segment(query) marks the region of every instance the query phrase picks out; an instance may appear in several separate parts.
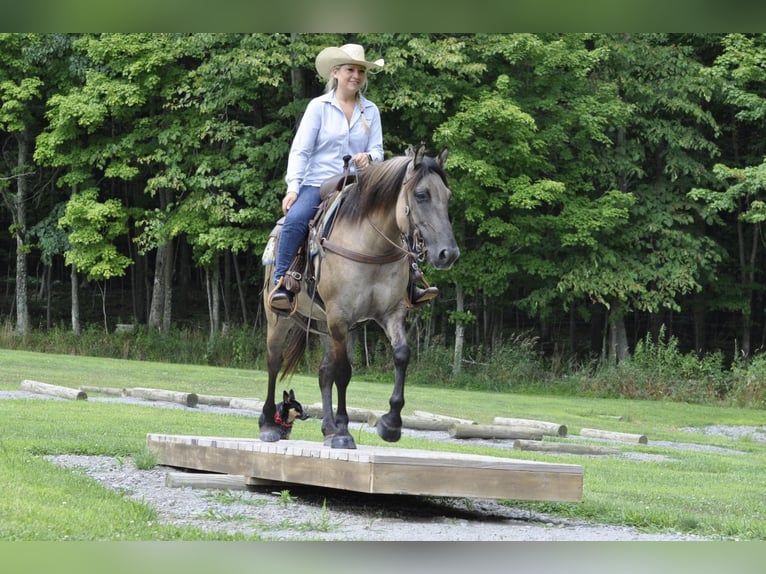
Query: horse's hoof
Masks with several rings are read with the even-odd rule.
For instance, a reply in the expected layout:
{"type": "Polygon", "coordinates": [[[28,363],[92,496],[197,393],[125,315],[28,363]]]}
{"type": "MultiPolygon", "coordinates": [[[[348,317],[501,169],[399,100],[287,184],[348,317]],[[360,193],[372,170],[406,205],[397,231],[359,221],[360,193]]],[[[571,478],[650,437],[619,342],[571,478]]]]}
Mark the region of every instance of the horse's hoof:
{"type": "Polygon", "coordinates": [[[378,420],[376,427],[378,435],[386,442],[397,442],[401,437],[401,427],[391,427],[385,424],[383,418],[378,420]]]}
{"type": "Polygon", "coordinates": [[[324,443],[325,446],[328,446],[334,449],[356,449],[355,441],[354,441],[352,436],[348,435],[330,435],[325,438],[324,443]]]}
{"type": "Polygon", "coordinates": [[[281,436],[279,431],[267,428],[260,431],[260,440],[264,442],[276,442],[280,440],[281,436]]]}

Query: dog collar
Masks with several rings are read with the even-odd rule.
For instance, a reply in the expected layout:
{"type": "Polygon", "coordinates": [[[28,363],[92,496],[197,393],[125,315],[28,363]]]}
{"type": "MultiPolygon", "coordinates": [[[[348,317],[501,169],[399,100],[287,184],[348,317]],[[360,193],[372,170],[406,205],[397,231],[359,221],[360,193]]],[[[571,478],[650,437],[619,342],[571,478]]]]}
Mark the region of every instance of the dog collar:
{"type": "Polygon", "coordinates": [[[274,421],[276,424],[286,428],[291,428],[293,424],[292,422],[284,422],[279,413],[277,412],[274,417],[274,421]]]}

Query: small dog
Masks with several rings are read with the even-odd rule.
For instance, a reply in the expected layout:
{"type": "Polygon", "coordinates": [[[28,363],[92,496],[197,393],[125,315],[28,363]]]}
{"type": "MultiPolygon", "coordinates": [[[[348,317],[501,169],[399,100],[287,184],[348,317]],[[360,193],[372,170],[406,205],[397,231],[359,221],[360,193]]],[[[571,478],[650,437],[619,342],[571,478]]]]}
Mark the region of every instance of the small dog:
{"type": "Polygon", "coordinates": [[[302,405],[296,399],[292,389],[288,392],[283,390],[283,401],[276,405],[276,411],[274,421],[280,428],[280,433],[281,439],[289,440],[294,420],[305,420],[309,418],[308,414],[304,412],[302,405]]]}

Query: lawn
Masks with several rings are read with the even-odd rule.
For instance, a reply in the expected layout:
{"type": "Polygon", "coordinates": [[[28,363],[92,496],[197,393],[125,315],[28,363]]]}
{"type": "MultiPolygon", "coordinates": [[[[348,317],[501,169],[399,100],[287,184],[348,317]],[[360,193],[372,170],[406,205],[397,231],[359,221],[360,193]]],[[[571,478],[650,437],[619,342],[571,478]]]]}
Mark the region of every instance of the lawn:
{"type": "MultiPolygon", "coordinates": [[[[490,423],[495,416],[539,419],[565,424],[572,436],[585,427],[647,435],[648,445],[620,445],[624,451],[657,457],[590,457],[492,449],[486,446],[443,444],[404,437],[396,446],[450,450],[583,465],[585,471],[582,503],[535,503],[511,500],[506,503],[602,523],[634,526],[647,531],[689,532],[715,539],[766,540],[766,443],[747,438],[733,439],[683,430],[711,424],[761,426],[766,418],[763,411],[711,405],[480,392],[425,386],[409,386],[404,414],[422,410],[490,423]],[[723,447],[738,453],[725,453],[675,448],[657,443],[664,441],[723,447]]],[[[0,400],[0,485],[0,540],[221,540],[233,538],[185,528],[158,526],[151,508],[104,489],[97,482],[50,464],[43,455],[58,453],[98,454],[119,457],[145,457],[144,439],[148,432],[253,437],[258,433],[255,418],[206,413],[196,409],[178,410],[91,401],[14,400],[0,400]]],[[[217,395],[265,398],[266,378],[263,372],[210,367],[154,363],[0,350],[0,390],[16,390],[23,378],[75,388],[84,385],[121,388],[149,387],[217,395]]],[[[353,379],[349,391],[349,406],[385,410],[392,385],[353,379]]],[[[320,401],[315,377],[295,376],[288,385],[305,405],[320,401]]],[[[292,438],[320,441],[319,421],[309,420],[295,426],[292,438]]],[[[362,433],[355,437],[360,444],[384,444],[374,434],[362,433]]]]}

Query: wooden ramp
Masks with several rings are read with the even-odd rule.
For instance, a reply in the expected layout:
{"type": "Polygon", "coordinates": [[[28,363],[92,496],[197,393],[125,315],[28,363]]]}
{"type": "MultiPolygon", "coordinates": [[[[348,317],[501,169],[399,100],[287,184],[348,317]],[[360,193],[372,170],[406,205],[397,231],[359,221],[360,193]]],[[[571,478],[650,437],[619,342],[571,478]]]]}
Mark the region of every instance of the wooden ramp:
{"type": "Polygon", "coordinates": [[[291,440],[269,443],[253,439],[147,434],[147,448],[156,454],[159,464],[178,468],[242,476],[262,480],[318,486],[374,494],[397,494],[454,497],[576,502],[582,501],[583,470],[579,465],[529,461],[498,457],[361,445],[355,450],[332,449],[318,442],[291,440]]]}

